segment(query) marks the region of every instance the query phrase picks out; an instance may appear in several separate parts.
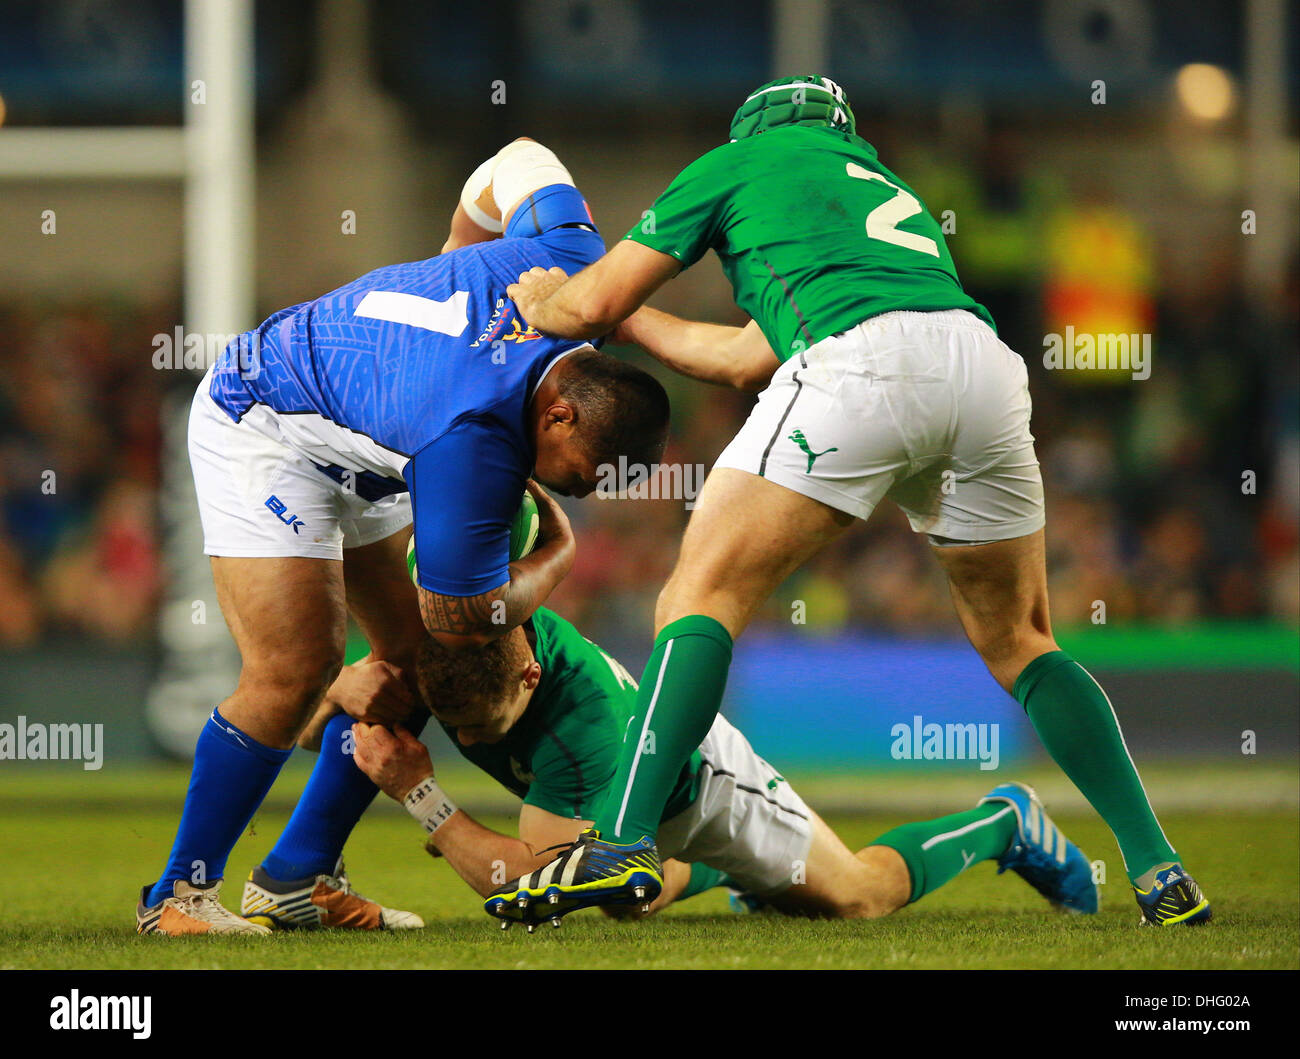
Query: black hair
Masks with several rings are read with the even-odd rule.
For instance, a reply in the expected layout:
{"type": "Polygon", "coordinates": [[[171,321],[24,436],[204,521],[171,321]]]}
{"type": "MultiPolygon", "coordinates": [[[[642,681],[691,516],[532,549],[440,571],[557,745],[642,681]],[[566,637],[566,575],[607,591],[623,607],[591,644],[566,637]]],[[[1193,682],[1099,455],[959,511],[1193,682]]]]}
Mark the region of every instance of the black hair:
{"type": "Polygon", "coordinates": [[[653,465],[659,461],[666,446],[670,413],[668,396],[659,381],[643,370],[596,350],[582,350],[565,357],[566,369],[557,380],[558,395],[572,403],[578,413],[577,435],[596,463],[615,463],[623,456],[629,464],[653,465]]]}

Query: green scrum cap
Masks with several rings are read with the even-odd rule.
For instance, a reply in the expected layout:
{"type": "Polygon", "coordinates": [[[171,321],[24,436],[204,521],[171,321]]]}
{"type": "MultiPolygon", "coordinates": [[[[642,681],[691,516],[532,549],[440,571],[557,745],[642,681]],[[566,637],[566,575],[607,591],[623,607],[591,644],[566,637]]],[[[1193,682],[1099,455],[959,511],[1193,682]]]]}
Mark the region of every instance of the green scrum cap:
{"type": "Polygon", "coordinates": [[[855,120],[843,89],[829,78],[815,74],[774,80],[762,86],[747,97],[732,119],[730,133],[732,141],[786,125],[824,126],[855,133],[855,120]]]}

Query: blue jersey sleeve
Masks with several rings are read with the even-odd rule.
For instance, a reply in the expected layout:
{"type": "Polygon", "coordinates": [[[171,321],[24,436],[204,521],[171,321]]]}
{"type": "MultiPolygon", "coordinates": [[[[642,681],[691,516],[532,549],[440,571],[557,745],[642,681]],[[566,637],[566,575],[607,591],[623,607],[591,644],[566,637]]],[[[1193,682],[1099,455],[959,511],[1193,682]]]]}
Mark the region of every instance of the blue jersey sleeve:
{"type": "Polygon", "coordinates": [[[509,581],[508,565],[510,526],[520,505],[532,459],[509,433],[487,420],[466,419],[417,452],[403,471],[412,501],[417,579],[422,588],[441,595],[468,596],[486,593],[509,581]]]}

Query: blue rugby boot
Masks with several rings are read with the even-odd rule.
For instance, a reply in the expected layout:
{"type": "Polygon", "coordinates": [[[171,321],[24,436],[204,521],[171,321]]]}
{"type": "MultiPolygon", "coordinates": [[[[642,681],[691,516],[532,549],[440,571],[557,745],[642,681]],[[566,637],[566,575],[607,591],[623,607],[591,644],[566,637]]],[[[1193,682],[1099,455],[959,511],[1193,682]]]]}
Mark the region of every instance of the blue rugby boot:
{"type": "Polygon", "coordinates": [[[1134,891],[1142,916],[1139,926],[1203,925],[1213,917],[1210,903],[1203,895],[1197,883],[1178,862],[1156,867],[1139,879],[1139,883],[1147,882],[1147,890],[1135,884],[1134,891]]]}
{"type": "Polygon", "coordinates": [[[998,785],[977,804],[1003,802],[1012,806],[1017,816],[1017,833],[1006,851],[997,861],[999,874],[1009,869],[1017,873],[1055,906],[1074,913],[1091,914],[1098,912],[1099,898],[1090,863],[1078,847],[1068,840],[1046,813],[1035,791],[1029,786],[1015,782],[998,785]]]}
{"type": "Polygon", "coordinates": [[[735,888],[729,888],[729,907],[732,912],[738,914],[760,914],[770,910],[771,906],[756,894],[735,888]]]}
{"type": "Polygon", "coordinates": [[[504,885],[485,898],[484,911],[502,920],[502,930],[516,922],[524,923],[530,932],[545,919],[558,928],[562,916],[582,908],[604,905],[641,905],[644,912],[662,890],[663,872],[657,848],[649,836],[624,846],[603,840],[596,829],[588,828],[554,861],[538,870],[504,885]]]}

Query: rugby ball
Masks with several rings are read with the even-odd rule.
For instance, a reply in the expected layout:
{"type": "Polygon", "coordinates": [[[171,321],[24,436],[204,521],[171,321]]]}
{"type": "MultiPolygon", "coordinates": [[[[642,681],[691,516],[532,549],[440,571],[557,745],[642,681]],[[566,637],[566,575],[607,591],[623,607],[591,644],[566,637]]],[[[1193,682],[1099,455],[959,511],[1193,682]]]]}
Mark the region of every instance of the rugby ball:
{"type": "MultiPolygon", "coordinates": [[[[509,546],[509,557],[511,561],[524,557],[535,549],[540,529],[540,518],[537,504],[531,493],[525,491],[519,508],[511,523],[509,546]]],[[[406,560],[409,575],[412,581],[418,585],[416,566],[414,535],[412,535],[407,547],[406,560]]]]}
{"type": "Polygon", "coordinates": [[[511,561],[524,557],[533,551],[537,544],[540,526],[540,518],[537,504],[532,494],[525,490],[521,504],[512,522],[510,534],[509,557],[511,561]]]}

